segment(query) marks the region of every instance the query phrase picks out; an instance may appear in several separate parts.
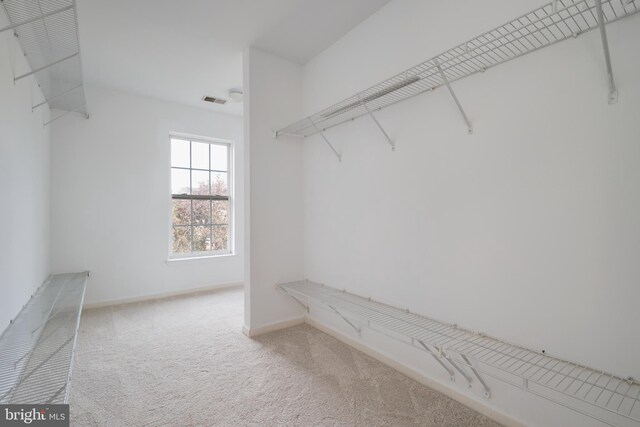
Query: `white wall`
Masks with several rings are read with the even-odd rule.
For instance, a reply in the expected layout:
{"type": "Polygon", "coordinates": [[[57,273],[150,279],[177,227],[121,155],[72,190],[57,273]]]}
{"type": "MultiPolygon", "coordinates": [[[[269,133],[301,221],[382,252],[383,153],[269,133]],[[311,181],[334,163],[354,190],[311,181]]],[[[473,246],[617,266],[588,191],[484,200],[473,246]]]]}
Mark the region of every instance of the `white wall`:
{"type": "MultiPolygon", "coordinates": [[[[10,30],[0,34],[0,180],[3,186],[3,196],[0,202],[0,334],[8,325],[10,319],[14,318],[38,286],[40,286],[49,273],[49,129],[43,126],[43,114],[48,114],[46,107],[31,113],[32,99],[39,103],[41,95],[32,77],[21,80],[14,85],[13,77],[28,71],[24,58],[10,30]]],[[[0,27],[8,24],[5,15],[0,13],[0,27]]]]}
{"type": "Polygon", "coordinates": [[[87,289],[87,303],[100,303],[182,291],[203,287],[241,282],[243,277],[244,234],[244,176],[236,173],[235,191],[236,207],[236,255],[204,260],[167,262],[170,242],[170,155],[169,132],[176,132],[234,140],[236,171],[243,161],[242,118],[156,100],[103,88],[87,87],[87,97],[92,116],[89,120],[74,115],[54,122],[52,132],[51,169],[52,183],[51,218],[52,226],[52,269],[55,273],[88,270],[92,272],[87,289]]]}
{"type": "Polygon", "coordinates": [[[247,246],[248,250],[245,278],[245,332],[251,334],[269,327],[275,323],[302,317],[302,312],[292,301],[276,290],[274,284],[301,279],[303,275],[303,210],[302,159],[303,147],[299,140],[291,139],[273,140],[273,131],[298,117],[302,106],[302,71],[301,66],[256,49],[249,49],[244,53],[245,133],[247,144],[246,172],[248,187],[247,246]]]}
{"type": "MultiPolygon", "coordinates": [[[[640,15],[608,26],[614,70],[620,93],[619,104],[608,106],[605,66],[598,32],[592,32],[452,84],[475,127],[471,137],[445,88],[410,100],[376,114],[398,146],[394,153],[368,117],[326,132],[344,155],[340,164],[318,136],[305,140],[305,269],[307,278],[431,316],[620,375],[640,377],[640,342],[637,338],[640,265],[640,167],[640,59],[637,42],[640,38],[640,15]]],[[[395,0],[308,64],[304,70],[304,114],[310,114],[542,4],[536,0],[513,2],[502,0],[451,2],[446,1],[395,0]]],[[[542,414],[519,414],[532,425],[542,425],[542,414]]]]}

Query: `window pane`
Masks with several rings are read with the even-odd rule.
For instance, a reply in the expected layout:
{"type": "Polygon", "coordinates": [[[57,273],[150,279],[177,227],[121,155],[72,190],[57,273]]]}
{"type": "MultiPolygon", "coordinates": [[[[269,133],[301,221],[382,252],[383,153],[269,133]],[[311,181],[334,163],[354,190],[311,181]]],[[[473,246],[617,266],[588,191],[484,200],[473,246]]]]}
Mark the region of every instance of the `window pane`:
{"type": "Polygon", "coordinates": [[[228,219],[229,201],[213,201],[212,218],[213,216],[212,223],[215,224],[228,224],[228,219]]]}
{"type": "Polygon", "coordinates": [[[192,168],[197,169],[202,169],[209,170],[209,145],[211,144],[206,143],[192,142],[191,153],[192,168]]]}
{"type": "Polygon", "coordinates": [[[190,168],[190,154],[189,141],[182,140],[178,139],[171,139],[171,166],[175,167],[179,167],[190,168]]]}
{"type": "Polygon", "coordinates": [[[190,227],[186,226],[180,227],[173,226],[173,253],[187,253],[191,252],[190,247],[190,227]]]}
{"type": "Polygon", "coordinates": [[[199,171],[194,170],[192,173],[192,178],[193,194],[198,195],[210,195],[209,184],[209,172],[199,171]]]}
{"type": "Polygon", "coordinates": [[[193,225],[209,225],[211,220],[211,201],[207,200],[193,200],[193,225]]]}
{"type": "Polygon", "coordinates": [[[213,235],[212,250],[217,251],[228,250],[228,226],[213,226],[213,235]]]}
{"type": "Polygon", "coordinates": [[[190,174],[189,170],[173,169],[172,168],[171,186],[172,190],[172,194],[190,194],[190,174]]]}
{"type": "Polygon", "coordinates": [[[211,179],[212,195],[228,195],[227,173],[223,172],[211,172],[211,179]]]}
{"type": "Polygon", "coordinates": [[[211,251],[211,239],[210,235],[211,229],[209,226],[204,227],[198,226],[193,228],[194,232],[193,243],[193,252],[207,252],[211,251]]]}
{"type": "Polygon", "coordinates": [[[228,171],[228,145],[223,145],[211,144],[211,170],[224,171],[228,171]]]}
{"type": "Polygon", "coordinates": [[[191,224],[191,200],[173,200],[173,213],[172,220],[174,225],[186,225],[191,224]]]}

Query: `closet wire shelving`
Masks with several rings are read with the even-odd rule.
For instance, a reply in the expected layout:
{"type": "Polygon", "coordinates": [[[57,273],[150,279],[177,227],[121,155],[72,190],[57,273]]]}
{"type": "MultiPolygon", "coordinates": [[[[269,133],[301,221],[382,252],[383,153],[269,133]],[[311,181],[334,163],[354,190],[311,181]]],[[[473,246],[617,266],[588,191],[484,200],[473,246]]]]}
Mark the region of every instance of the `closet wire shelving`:
{"type": "Polygon", "coordinates": [[[612,426],[632,425],[640,427],[640,383],[630,378],[625,378],[508,343],[488,336],[463,329],[375,301],[309,281],[278,284],[279,288],[309,311],[314,302],[336,314],[360,335],[365,327],[423,350],[433,357],[453,382],[460,374],[470,389],[477,380],[485,398],[491,398],[491,392],[483,377],[488,376],[494,378],[612,426]]]}
{"type": "Polygon", "coordinates": [[[51,276],[35,293],[0,337],[0,404],[62,404],[68,402],[69,388],[74,352],[88,273],[63,274],[51,276]]]}
{"type": "MultiPolygon", "coordinates": [[[[368,114],[380,126],[373,113],[382,109],[418,95],[444,86],[450,91],[468,128],[468,133],[472,133],[471,123],[451,87],[450,83],[567,39],[576,37],[595,28],[600,28],[608,77],[609,103],[615,103],[618,97],[613,76],[605,25],[639,12],[640,0],[556,0],[494,29],[454,47],[403,72],[325,109],[275,132],[275,138],[282,136],[306,137],[320,133],[339,159],[339,154],[324,134],[326,130],[368,114]]],[[[395,148],[389,136],[383,131],[386,140],[395,148]]]]}
{"type": "Polygon", "coordinates": [[[17,59],[12,57],[15,83],[33,76],[42,93],[42,98],[37,94],[32,102],[32,112],[47,103],[51,110],[60,110],[61,112],[46,119],[44,126],[70,113],[77,112],[89,117],[84,91],[76,7],[76,0],[0,0],[10,23],[0,28],[0,33],[12,31],[20,46],[30,70],[19,74],[15,74],[17,59]]]}

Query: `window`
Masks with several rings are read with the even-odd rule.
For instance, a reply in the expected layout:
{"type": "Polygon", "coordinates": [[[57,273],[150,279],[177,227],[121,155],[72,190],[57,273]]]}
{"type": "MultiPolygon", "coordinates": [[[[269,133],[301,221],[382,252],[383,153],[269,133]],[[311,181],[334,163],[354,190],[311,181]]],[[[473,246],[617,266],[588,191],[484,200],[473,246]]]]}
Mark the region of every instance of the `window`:
{"type": "Polygon", "coordinates": [[[232,201],[230,196],[231,180],[232,176],[230,167],[231,147],[229,143],[182,137],[171,136],[171,177],[172,211],[171,257],[205,256],[231,253],[231,223],[232,201]]]}

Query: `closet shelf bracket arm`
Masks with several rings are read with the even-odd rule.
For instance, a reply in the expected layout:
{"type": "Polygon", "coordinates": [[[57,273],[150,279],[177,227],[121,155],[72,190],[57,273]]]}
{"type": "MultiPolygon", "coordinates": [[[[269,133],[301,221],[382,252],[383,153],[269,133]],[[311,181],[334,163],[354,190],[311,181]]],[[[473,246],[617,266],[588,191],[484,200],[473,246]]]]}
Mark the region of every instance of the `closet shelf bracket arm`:
{"type": "Polygon", "coordinates": [[[15,29],[18,27],[41,20],[50,16],[72,9],[76,6],[73,4],[45,13],[43,13],[37,16],[0,28],[0,33],[8,30],[15,29]]]}
{"type": "Polygon", "coordinates": [[[43,66],[14,78],[14,83],[24,78],[32,75],[51,67],[60,63],[66,61],[75,57],[79,56],[79,52],[75,52],[77,53],[72,54],[43,66]]]}
{"type": "Polygon", "coordinates": [[[299,304],[305,309],[307,313],[311,310],[310,309],[308,305],[303,303],[300,299],[293,295],[285,289],[281,287],[278,288],[283,291],[283,292],[294,300],[299,304]]]}
{"type": "Polygon", "coordinates": [[[373,113],[362,99],[361,95],[358,95],[359,100],[361,105],[363,106],[367,113],[371,118],[374,122],[392,148],[392,151],[395,151],[396,147],[395,146],[395,142],[390,138],[388,134],[376,118],[373,113]]]}
{"type": "Polygon", "coordinates": [[[325,142],[331,149],[341,163],[342,159],[341,154],[340,154],[326,137],[324,134],[324,131],[319,128],[318,127],[313,120],[309,117],[309,120],[312,125],[320,135],[325,142]]]}
{"type": "MultiPolygon", "coordinates": [[[[77,112],[82,109],[86,107],[86,104],[82,104],[82,105],[67,111],[48,121],[43,124],[43,127],[48,125],[67,115],[71,113],[77,112]]],[[[85,118],[87,119],[89,118],[89,114],[85,112],[85,118]]]]}
{"type": "Polygon", "coordinates": [[[346,317],[335,308],[331,305],[327,303],[327,306],[339,316],[346,322],[355,330],[360,334],[361,334],[361,328],[358,327],[353,323],[346,317]]]}
{"type": "Polygon", "coordinates": [[[599,29],[601,37],[607,71],[609,93],[608,98],[609,105],[617,103],[618,98],[618,94],[613,75],[610,53],[607,34],[605,26],[605,21],[602,6],[602,0],[596,0],[595,2],[599,29]]]}
{"type": "Polygon", "coordinates": [[[455,93],[452,88],[450,83],[443,70],[437,57],[434,62],[442,79],[459,110],[467,126],[468,131],[469,135],[473,133],[473,129],[471,123],[455,93]]]}
{"type": "Polygon", "coordinates": [[[487,385],[482,378],[479,373],[475,368],[470,362],[466,355],[460,353],[460,356],[471,370],[478,380],[482,386],[483,388],[483,396],[487,399],[491,397],[491,392],[487,385]]]}
{"type": "Polygon", "coordinates": [[[446,360],[464,377],[468,384],[468,387],[471,388],[473,380],[472,379],[452,358],[449,354],[445,354],[443,350],[442,352],[445,356],[446,360]]]}
{"type": "Polygon", "coordinates": [[[434,358],[449,375],[451,381],[454,382],[455,380],[455,375],[453,371],[447,366],[444,363],[438,355],[432,350],[423,342],[420,340],[416,339],[417,342],[434,358]]]}
{"type": "Polygon", "coordinates": [[[32,112],[39,107],[50,102],[51,101],[55,99],[57,99],[75,90],[83,86],[82,84],[79,84],[63,92],[49,98],[33,106],[32,107],[32,112]]]}

